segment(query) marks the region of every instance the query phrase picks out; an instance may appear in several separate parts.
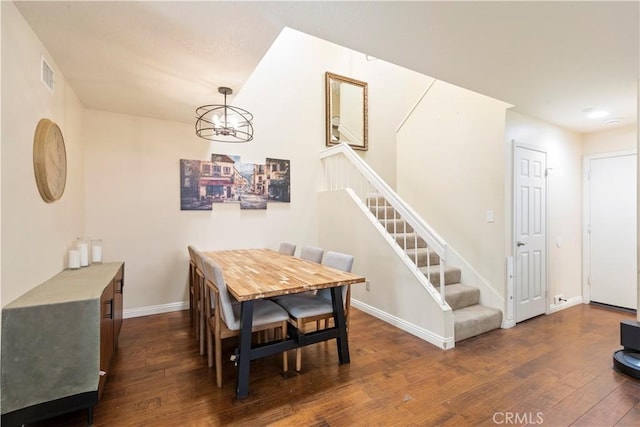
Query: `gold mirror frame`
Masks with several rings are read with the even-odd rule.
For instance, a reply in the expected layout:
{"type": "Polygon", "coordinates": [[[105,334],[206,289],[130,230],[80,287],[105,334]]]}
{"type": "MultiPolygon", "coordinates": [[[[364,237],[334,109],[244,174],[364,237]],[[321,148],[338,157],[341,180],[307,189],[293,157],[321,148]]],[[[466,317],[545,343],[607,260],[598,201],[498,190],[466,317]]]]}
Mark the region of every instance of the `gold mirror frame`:
{"type": "Polygon", "coordinates": [[[368,83],[332,73],[326,71],[325,76],[326,126],[326,146],[332,146],[344,142],[354,149],[364,151],[368,150],[368,83]]]}

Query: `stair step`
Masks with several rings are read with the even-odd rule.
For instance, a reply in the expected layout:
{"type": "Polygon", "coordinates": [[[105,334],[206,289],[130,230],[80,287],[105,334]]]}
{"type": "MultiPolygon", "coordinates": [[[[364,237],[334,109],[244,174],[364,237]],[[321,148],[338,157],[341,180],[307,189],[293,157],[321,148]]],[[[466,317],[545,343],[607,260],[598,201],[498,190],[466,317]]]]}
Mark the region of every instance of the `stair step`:
{"type": "MultiPolygon", "coordinates": [[[[500,328],[502,320],[502,312],[497,309],[480,305],[480,292],[478,288],[460,283],[461,275],[461,269],[447,265],[444,268],[445,299],[453,311],[455,342],[457,342],[500,328]]],[[[416,236],[413,229],[395,210],[383,197],[373,195],[367,198],[366,203],[370,210],[386,230],[405,251],[408,256],[415,262],[421,272],[430,279],[432,286],[440,287],[440,274],[439,257],[435,252],[428,248],[424,239],[416,236]]]]}
{"type": "Polygon", "coordinates": [[[459,283],[455,283],[445,286],[445,299],[449,306],[454,310],[478,304],[480,301],[480,292],[479,288],[459,283]]]}
{"type": "Polygon", "coordinates": [[[427,265],[432,266],[439,264],[439,258],[437,254],[432,250],[427,248],[418,248],[416,249],[406,249],[405,252],[414,263],[419,267],[427,267],[427,265]],[[417,263],[416,260],[416,255],[417,257],[417,263]]]}
{"type": "Polygon", "coordinates": [[[405,249],[425,248],[427,247],[426,241],[420,237],[417,236],[416,233],[396,233],[392,234],[395,238],[396,242],[405,249]]]}
{"type": "Polygon", "coordinates": [[[371,197],[367,197],[366,202],[368,207],[377,206],[382,206],[389,205],[389,203],[384,197],[380,196],[369,196],[371,197]]]}
{"type": "Polygon", "coordinates": [[[459,342],[465,339],[470,338],[488,332],[488,331],[500,328],[502,320],[502,313],[500,310],[478,304],[474,305],[454,310],[453,309],[454,325],[454,330],[455,342],[459,342]]]}
{"type": "Polygon", "coordinates": [[[369,208],[372,213],[379,219],[386,219],[384,218],[393,219],[394,215],[399,216],[399,215],[395,213],[395,209],[391,206],[370,206],[369,208]]]}
{"type": "MultiPolygon", "coordinates": [[[[461,271],[459,268],[447,265],[446,264],[444,270],[445,282],[445,286],[460,283],[461,275],[461,271]]],[[[439,265],[432,265],[429,267],[423,267],[419,269],[425,276],[429,277],[431,282],[433,286],[438,287],[440,283],[439,265]],[[430,274],[426,275],[428,271],[430,274]]]]}
{"type": "Polygon", "coordinates": [[[391,218],[386,220],[384,219],[379,219],[379,221],[385,228],[388,232],[393,233],[410,233],[414,231],[412,227],[403,219],[393,219],[391,218]]]}

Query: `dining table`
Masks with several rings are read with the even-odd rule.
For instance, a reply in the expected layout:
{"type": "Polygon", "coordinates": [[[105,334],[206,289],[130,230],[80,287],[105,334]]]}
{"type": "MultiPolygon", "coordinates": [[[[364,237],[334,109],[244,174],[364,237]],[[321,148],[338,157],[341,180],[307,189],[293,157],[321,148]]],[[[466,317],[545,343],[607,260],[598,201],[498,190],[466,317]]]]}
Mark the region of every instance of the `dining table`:
{"type": "Polygon", "coordinates": [[[250,362],[256,359],[280,353],[331,339],[336,339],[339,364],[350,363],[344,304],[341,287],[366,282],[365,277],[349,272],[342,271],[317,263],[281,253],[270,249],[238,249],[205,252],[206,256],[222,267],[227,288],[231,295],[241,303],[240,337],[234,360],[238,367],[236,393],[237,398],[242,399],[248,397],[249,385],[250,362]],[[280,340],[256,344],[252,344],[252,323],[254,304],[257,300],[285,295],[318,290],[330,288],[332,301],[334,322],[332,327],[306,332],[291,325],[287,331],[287,336],[280,340]]]}

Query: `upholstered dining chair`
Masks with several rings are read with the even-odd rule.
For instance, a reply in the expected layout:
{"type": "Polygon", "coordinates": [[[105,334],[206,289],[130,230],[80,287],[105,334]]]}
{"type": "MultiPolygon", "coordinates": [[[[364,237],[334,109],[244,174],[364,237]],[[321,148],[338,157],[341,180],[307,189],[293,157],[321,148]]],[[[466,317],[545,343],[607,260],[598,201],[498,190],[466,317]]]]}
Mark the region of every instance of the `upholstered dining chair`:
{"type": "Polygon", "coordinates": [[[288,242],[282,242],[279,247],[279,253],[293,256],[295,252],[296,248],[296,245],[292,243],[288,242]]]}
{"type": "Polygon", "coordinates": [[[322,248],[310,246],[303,246],[300,253],[300,258],[312,261],[317,263],[321,263],[324,252],[322,248]]]}
{"type": "Polygon", "coordinates": [[[204,276],[200,252],[193,246],[189,244],[188,249],[190,259],[189,272],[190,312],[191,318],[194,328],[194,334],[196,339],[200,344],[200,355],[204,354],[204,315],[202,299],[204,284],[204,276]]]}
{"type": "MultiPolygon", "coordinates": [[[[321,289],[314,295],[308,293],[288,295],[272,299],[278,304],[284,308],[290,315],[289,321],[300,331],[304,332],[307,323],[316,322],[318,329],[320,326],[319,321],[333,318],[333,307],[330,289],[321,289]]],[[[352,270],[354,259],[352,255],[332,251],[328,251],[324,256],[323,265],[343,271],[348,272],[352,270]]],[[[341,286],[343,300],[345,308],[345,321],[348,326],[348,315],[350,307],[350,285],[341,286]]],[[[296,371],[301,371],[301,348],[296,348],[296,371]]]]}
{"type": "Polygon", "coordinates": [[[205,355],[205,334],[206,330],[205,319],[204,284],[205,280],[204,275],[204,271],[203,260],[204,254],[194,248],[194,260],[195,264],[194,285],[194,303],[196,310],[196,318],[195,325],[196,339],[199,343],[199,351],[200,355],[205,355]]]}
{"type": "MultiPolygon", "coordinates": [[[[204,262],[206,302],[207,345],[208,353],[208,366],[212,368],[214,351],[215,356],[216,382],[218,387],[222,387],[222,360],[221,341],[226,338],[240,335],[240,322],[241,306],[228,291],[226,285],[222,268],[207,257],[204,262]]],[[[289,315],[283,308],[269,300],[255,300],[252,324],[254,332],[272,329],[281,330],[281,337],[286,340],[287,334],[287,326],[289,315]]],[[[288,371],[286,352],[283,356],[283,371],[288,371]]]]}
{"type": "Polygon", "coordinates": [[[194,324],[194,328],[197,332],[196,319],[196,286],[195,273],[196,269],[195,252],[196,250],[194,246],[188,244],[189,262],[188,278],[189,296],[189,303],[190,319],[193,326],[194,324]]]}
{"type": "MultiPolygon", "coordinates": [[[[310,246],[303,246],[300,253],[300,258],[314,262],[319,264],[322,260],[324,252],[322,248],[310,246]]],[[[312,295],[316,294],[316,291],[309,291],[305,292],[296,294],[297,295],[312,295]]],[[[286,298],[289,296],[285,295],[277,298],[286,298]]]]}

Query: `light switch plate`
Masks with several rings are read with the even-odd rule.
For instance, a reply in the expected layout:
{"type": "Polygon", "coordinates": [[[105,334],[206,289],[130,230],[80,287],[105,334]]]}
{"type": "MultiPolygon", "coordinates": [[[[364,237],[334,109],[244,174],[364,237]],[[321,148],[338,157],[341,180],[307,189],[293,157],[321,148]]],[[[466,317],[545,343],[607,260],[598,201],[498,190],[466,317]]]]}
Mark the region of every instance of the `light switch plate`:
{"type": "Polygon", "coordinates": [[[492,210],[487,210],[486,213],[486,221],[489,223],[493,223],[494,221],[494,211],[492,210]]]}

